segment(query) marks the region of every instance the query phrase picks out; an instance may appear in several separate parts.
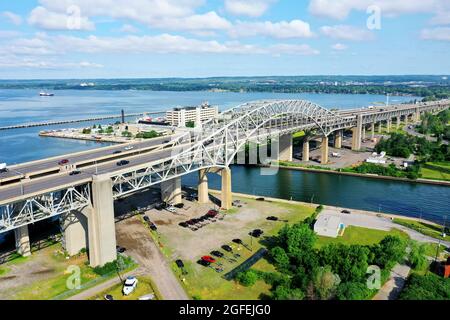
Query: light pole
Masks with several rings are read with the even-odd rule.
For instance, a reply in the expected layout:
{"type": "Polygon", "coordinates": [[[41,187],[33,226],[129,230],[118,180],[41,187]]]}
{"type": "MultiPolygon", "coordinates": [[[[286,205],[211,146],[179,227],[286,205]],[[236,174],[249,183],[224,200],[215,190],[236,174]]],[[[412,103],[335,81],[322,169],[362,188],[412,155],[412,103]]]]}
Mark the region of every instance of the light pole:
{"type": "Polygon", "coordinates": [[[311,200],[311,205],[313,203],[314,195],[315,194],[312,194],[311,198],[310,202],[311,200]]]}

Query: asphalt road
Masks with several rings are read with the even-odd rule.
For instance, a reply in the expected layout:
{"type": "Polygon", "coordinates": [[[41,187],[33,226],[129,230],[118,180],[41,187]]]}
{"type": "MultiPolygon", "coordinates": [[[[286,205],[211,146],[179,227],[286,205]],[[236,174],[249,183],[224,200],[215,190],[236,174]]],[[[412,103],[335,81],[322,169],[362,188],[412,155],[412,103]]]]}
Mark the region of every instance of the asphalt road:
{"type": "Polygon", "coordinates": [[[3,173],[0,173],[0,180],[7,178],[16,177],[20,178],[22,176],[32,173],[44,171],[53,171],[59,169],[58,161],[62,159],[68,159],[70,164],[78,164],[92,161],[107,156],[116,157],[121,155],[119,154],[112,154],[116,151],[120,151],[123,153],[130,153],[156,146],[169,142],[173,136],[164,136],[132,144],[134,149],[130,150],[124,150],[128,145],[121,144],[116,146],[94,149],[90,152],[79,154],[73,154],[63,155],[56,159],[52,158],[52,159],[26,163],[16,166],[3,173]]]}

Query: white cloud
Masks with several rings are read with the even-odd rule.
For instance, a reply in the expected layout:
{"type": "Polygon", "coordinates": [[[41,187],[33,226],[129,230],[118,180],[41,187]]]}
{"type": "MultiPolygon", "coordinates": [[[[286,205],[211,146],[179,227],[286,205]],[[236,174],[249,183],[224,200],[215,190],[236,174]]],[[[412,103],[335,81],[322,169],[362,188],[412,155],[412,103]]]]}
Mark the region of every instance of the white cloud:
{"type": "Polygon", "coordinates": [[[405,14],[428,13],[436,16],[430,21],[435,24],[450,24],[450,1],[446,0],[360,0],[310,0],[309,7],[309,11],[315,15],[334,19],[343,20],[347,18],[352,11],[359,11],[366,12],[369,6],[376,6],[380,8],[382,17],[390,17],[405,14]]]}
{"type": "Polygon", "coordinates": [[[16,68],[39,69],[65,69],[88,68],[102,68],[103,65],[95,63],[85,61],[77,62],[64,62],[52,60],[45,60],[37,59],[33,57],[23,57],[11,56],[7,56],[0,60],[0,67],[5,68],[16,68]]]}
{"type": "Polygon", "coordinates": [[[333,50],[340,51],[346,50],[348,47],[349,46],[339,43],[337,43],[331,46],[333,50]]]}
{"type": "Polygon", "coordinates": [[[15,31],[11,30],[0,30],[0,39],[5,38],[12,38],[16,37],[20,35],[20,32],[15,31]]]}
{"type": "Polygon", "coordinates": [[[43,7],[39,6],[32,10],[28,18],[28,23],[36,27],[47,30],[91,30],[95,29],[94,23],[90,21],[87,17],[72,15],[66,12],[65,13],[53,12],[43,7]]]}
{"type": "Polygon", "coordinates": [[[248,37],[261,35],[264,36],[281,39],[290,38],[307,38],[313,36],[309,24],[303,21],[299,20],[293,20],[289,22],[286,21],[276,22],[265,21],[267,22],[238,22],[229,32],[230,36],[235,37],[248,37]]]}
{"type": "Polygon", "coordinates": [[[129,24],[125,24],[118,30],[125,33],[136,33],[140,31],[135,27],[129,24]]]}
{"type": "Polygon", "coordinates": [[[449,41],[450,41],[450,27],[440,27],[442,28],[425,29],[421,31],[421,38],[425,40],[449,41]]]}
{"type": "Polygon", "coordinates": [[[231,23],[225,19],[216,14],[216,12],[212,11],[204,14],[197,14],[184,17],[170,18],[162,18],[153,22],[152,25],[163,29],[174,30],[197,30],[201,31],[210,30],[222,30],[227,29],[231,27],[231,23]]]}
{"type": "Polygon", "coordinates": [[[281,54],[302,55],[316,55],[320,54],[320,51],[313,48],[308,45],[304,44],[294,45],[296,44],[278,44],[269,47],[270,51],[274,54],[281,54]]]}
{"type": "Polygon", "coordinates": [[[320,28],[321,33],[330,38],[335,39],[340,39],[345,40],[356,41],[369,40],[373,38],[373,36],[371,32],[365,29],[362,29],[347,25],[337,25],[333,26],[324,26],[320,28]]]}
{"type": "Polygon", "coordinates": [[[9,11],[3,11],[1,15],[7,19],[12,23],[15,25],[20,25],[22,22],[22,18],[21,16],[9,11]]]}
{"type": "Polygon", "coordinates": [[[252,17],[258,17],[263,15],[276,0],[225,0],[225,10],[234,15],[240,15],[252,17]]]}

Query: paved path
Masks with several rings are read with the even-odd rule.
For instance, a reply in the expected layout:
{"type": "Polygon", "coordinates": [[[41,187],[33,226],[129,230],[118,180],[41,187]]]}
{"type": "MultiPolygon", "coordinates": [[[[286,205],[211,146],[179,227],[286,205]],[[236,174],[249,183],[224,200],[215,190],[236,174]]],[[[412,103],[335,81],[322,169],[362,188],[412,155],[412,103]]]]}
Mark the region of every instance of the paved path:
{"type": "Polygon", "coordinates": [[[188,300],[189,298],[178,280],[174,274],[169,264],[151,237],[148,229],[143,225],[138,216],[135,216],[116,223],[117,244],[127,249],[126,253],[130,256],[141,266],[144,275],[148,275],[153,280],[164,300],[188,300]]]}
{"type": "Polygon", "coordinates": [[[399,295],[405,284],[407,278],[411,269],[409,266],[402,264],[397,264],[391,271],[390,279],[388,280],[374,297],[373,300],[393,300],[397,299],[399,295]]]}

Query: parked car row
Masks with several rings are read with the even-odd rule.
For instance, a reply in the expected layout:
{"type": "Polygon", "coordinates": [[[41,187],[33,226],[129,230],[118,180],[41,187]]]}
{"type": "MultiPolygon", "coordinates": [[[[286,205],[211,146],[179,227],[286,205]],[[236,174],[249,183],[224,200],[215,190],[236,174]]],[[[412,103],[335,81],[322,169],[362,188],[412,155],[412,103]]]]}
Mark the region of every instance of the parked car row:
{"type": "Polygon", "coordinates": [[[211,209],[204,215],[198,218],[193,218],[189,220],[180,223],[178,224],[182,227],[191,229],[192,231],[196,231],[206,225],[217,221],[223,219],[223,217],[219,217],[219,213],[217,210],[211,209]]]}
{"type": "Polygon", "coordinates": [[[157,231],[157,226],[152,222],[148,216],[144,216],[143,218],[144,220],[152,231],[157,231]]]}
{"type": "MultiPolygon", "coordinates": [[[[220,273],[224,271],[224,266],[223,262],[227,262],[231,264],[233,263],[237,263],[239,258],[242,256],[238,253],[233,253],[233,249],[230,245],[227,244],[220,246],[223,251],[219,250],[214,250],[210,252],[210,255],[204,255],[196,262],[203,266],[211,268],[217,272],[220,273]]],[[[233,242],[235,243],[244,245],[241,239],[234,239],[233,242]]]]}

